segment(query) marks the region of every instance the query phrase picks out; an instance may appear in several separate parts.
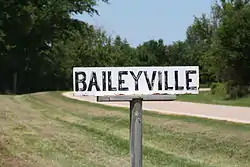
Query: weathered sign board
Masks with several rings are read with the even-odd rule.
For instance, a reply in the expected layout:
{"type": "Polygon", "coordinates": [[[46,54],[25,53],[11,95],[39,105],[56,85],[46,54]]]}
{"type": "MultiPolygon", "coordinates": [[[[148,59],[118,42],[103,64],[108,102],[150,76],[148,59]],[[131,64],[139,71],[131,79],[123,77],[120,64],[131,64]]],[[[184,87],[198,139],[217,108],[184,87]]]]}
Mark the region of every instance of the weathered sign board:
{"type": "Polygon", "coordinates": [[[120,95],[140,95],[163,94],[198,94],[199,84],[199,68],[196,66],[172,66],[168,67],[77,67],[73,68],[73,86],[75,95],[83,95],[102,96],[113,95],[111,96],[120,95]]]}
{"type": "Polygon", "coordinates": [[[130,101],[130,145],[131,167],[142,167],[142,101],[168,101],[175,100],[177,94],[199,94],[199,66],[180,66],[160,67],[155,67],[73,67],[73,88],[75,96],[81,96],[86,95],[97,96],[97,101],[130,101]]]}

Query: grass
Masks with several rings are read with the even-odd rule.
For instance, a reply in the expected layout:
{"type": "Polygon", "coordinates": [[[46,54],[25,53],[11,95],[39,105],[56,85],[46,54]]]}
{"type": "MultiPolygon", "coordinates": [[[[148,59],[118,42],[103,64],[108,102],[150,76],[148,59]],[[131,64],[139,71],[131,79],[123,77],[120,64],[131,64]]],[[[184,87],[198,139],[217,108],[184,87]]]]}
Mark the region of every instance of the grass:
{"type": "MultiPolygon", "coordinates": [[[[129,166],[129,116],[128,109],[123,108],[106,106],[73,100],[63,97],[60,92],[50,92],[16,96],[0,96],[0,167],[7,167],[78,167],[82,166],[91,167],[106,167],[129,166]]],[[[168,115],[163,115],[145,111],[143,115],[143,166],[148,167],[208,167],[212,166],[225,167],[245,167],[249,166],[250,160],[250,125],[232,123],[191,117],[168,115]]]]}
{"type": "Polygon", "coordinates": [[[200,103],[213,104],[224,105],[235,106],[250,107],[250,95],[246,97],[237,99],[235,100],[225,100],[221,97],[220,96],[212,95],[210,91],[205,91],[203,92],[199,92],[199,94],[197,95],[181,95],[177,96],[177,100],[179,101],[194,102],[200,103]]]}

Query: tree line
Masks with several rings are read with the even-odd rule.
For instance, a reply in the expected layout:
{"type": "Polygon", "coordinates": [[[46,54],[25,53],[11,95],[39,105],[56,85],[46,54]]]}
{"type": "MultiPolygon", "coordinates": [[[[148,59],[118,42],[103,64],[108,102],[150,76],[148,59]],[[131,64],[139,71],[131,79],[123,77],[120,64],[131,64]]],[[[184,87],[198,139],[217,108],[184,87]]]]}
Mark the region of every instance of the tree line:
{"type": "Polygon", "coordinates": [[[0,92],[5,93],[23,93],[39,91],[60,90],[67,90],[72,89],[72,68],[75,66],[131,66],[185,66],[198,65],[200,69],[200,83],[210,85],[212,89],[212,93],[221,95],[226,99],[242,97],[249,94],[250,73],[250,5],[249,0],[221,0],[211,5],[211,15],[203,15],[199,17],[195,17],[193,23],[186,29],[186,39],[182,41],[176,41],[169,45],[165,45],[163,39],[145,41],[145,42],[136,47],[131,47],[127,41],[119,36],[112,37],[105,30],[72,18],[72,14],[87,14],[91,15],[98,14],[95,6],[99,3],[108,3],[108,0],[99,1],[95,0],[38,0],[34,1],[28,0],[13,0],[9,1],[0,1],[0,92]]]}

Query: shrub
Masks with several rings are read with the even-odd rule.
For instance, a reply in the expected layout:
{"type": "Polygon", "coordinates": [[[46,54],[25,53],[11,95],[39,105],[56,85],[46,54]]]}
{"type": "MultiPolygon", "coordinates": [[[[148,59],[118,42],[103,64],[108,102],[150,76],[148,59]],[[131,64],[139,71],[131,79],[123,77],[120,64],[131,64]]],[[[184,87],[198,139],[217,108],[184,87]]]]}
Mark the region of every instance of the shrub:
{"type": "Polygon", "coordinates": [[[225,84],[223,83],[212,83],[211,86],[211,92],[213,95],[217,95],[223,98],[223,99],[227,99],[228,98],[227,94],[227,90],[225,84]]]}
{"type": "Polygon", "coordinates": [[[249,90],[248,86],[244,85],[241,85],[236,83],[232,81],[229,81],[225,83],[228,96],[229,99],[234,99],[243,97],[247,95],[248,93],[249,95],[249,90]]]}
{"type": "Polygon", "coordinates": [[[234,82],[230,81],[223,83],[212,83],[211,86],[211,92],[214,96],[215,95],[222,97],[222,98],[227,100],[230,99],[234,99],[242,97],[248,94],[249,94],[249,87],[244,85],[235,84],[234,82]]]}

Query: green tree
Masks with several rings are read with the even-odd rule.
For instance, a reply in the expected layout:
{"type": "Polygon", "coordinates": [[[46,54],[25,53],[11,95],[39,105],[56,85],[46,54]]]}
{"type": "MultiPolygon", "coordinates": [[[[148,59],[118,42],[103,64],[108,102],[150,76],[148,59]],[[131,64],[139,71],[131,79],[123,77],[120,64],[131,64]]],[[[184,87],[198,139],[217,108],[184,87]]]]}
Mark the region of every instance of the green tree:
{"type": "Polygon", "coordinates": [[[137,62],[137,61],[136,57],[135,52],[136,54],[135,49],[130,46],[126,39],[122,40],[120,36],[116,36],[113,42],[112,49],[112,53],[110,54],[115,55],[112,57],[115,57],[115,66],[132,66],[136,64],[137,62]]]}
{"type": "MultiPolygon", "coordinates": [[[[0,86],[0,91],[5,91],[6,89],[10,89],[15,92],[19,89],[19,91],[38,91],[44,89],[48,89],[47,83],[47,77],[50,76],[51,83],[53,79],[51,66],[46,65],[47,61],[50,60],[51,55],[49,55],[51,48],[54,44],[53,42],[58,40],[63,33],[76,32],[72,29],[79,29],[79,27],[82,23],[76,25],[74,21],[71,18],[71,14],[81,14],[86,13],[92,15],[98,13],[95,7],[98,1],[96,0],[63,0],[59,1],[55,0],[45,1],[40,0],[36,1],[29,1],[31,0],[24,1],[13,0],[9,1],[0,1],[0,42],[1,44],[0,49],[1,55],[0,59],[2,65],[0,71],[1,78],[5,78],[4,79],[0,86]],[[49,76],[47,71],[51,71],[49,76]],[[13,87],[8,86],[13,84],[13,87]]],[[[59,59],[62,57],[59,56],[53,59],[59,59]]],[[[109,2],[106,0],[101,0],[104,2],[109,2]]],[[[52,88],[51,84],[49,87],[52,88]]]]}
{"type": "Polygon", "coordinates": [[[139,65],[144,66],[148,65],[151,66],[158,66],[168,64],[168,58],[166,55],[166,49],[164,43],[162,39],[158,39],[160,40],[152,40],[145,42],[141,45],[139,45],[136,49],[136,53],[139,65]]]}
{"type": "Polygon", "coordinates": [[[222,13],[219,26],[216,32],[211,51],[210,55],[211,59],[210,60],[215,72],[221,81],[225,83],[228,98],[234,98],[243,96],[248,93],[248,87],[250,82],[250,78],[247,73],[250,72],[250,58],[249,54],[250,48],[250,22],[248,18],[250,17],[250,6],[248,1],[239,1],[222,1],[222,5],[220,8],[220,12],[222,13]]]}
{"type": "Polygon", "coordinates": [[[208,51],[210,50],[213,39],[213,33],[215,29],[209,18],[204,14],[200,17],[195,17],[193,24],[188,27],[186,34],[187,34],[186,44],[187,50],[186,48],[186,53],[189,60],[190,65],[198,65],[200,69],[200,82],[204,84],[209,83],[210,83],[215,80],[214,73],[210,70],[209,57],[208,51]]]}

